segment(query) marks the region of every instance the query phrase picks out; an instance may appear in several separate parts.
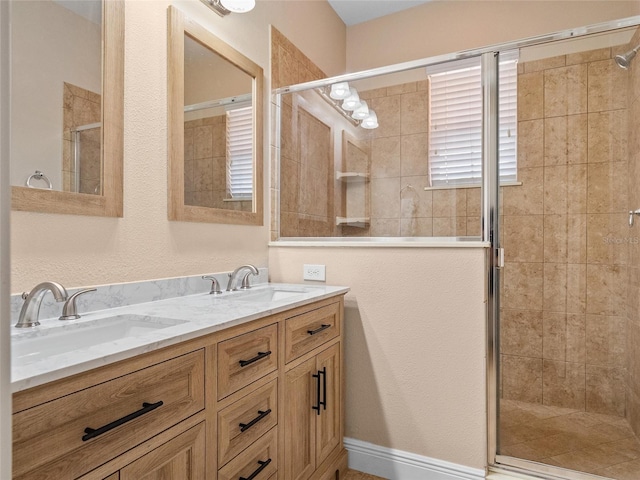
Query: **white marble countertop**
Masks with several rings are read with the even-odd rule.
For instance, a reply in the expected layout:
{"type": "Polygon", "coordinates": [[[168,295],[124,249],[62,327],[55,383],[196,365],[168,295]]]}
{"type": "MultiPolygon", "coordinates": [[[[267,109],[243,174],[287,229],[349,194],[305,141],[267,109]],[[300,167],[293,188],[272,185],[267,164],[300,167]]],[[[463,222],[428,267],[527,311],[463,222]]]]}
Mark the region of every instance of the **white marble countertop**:
{"type": "MultiPolygon", "coordinates": [[[[168,346],[326,298],[346,293],[348,287],[283,284],[261,284],[246,291],[226,292],[221,295],[198,294],[84,313],[79,320],[61,321],[56,318],[40,319],[41,325],[32,329],[12,329],[12,392],[19,391],[168,346]],[[129,316],[120,322],[124,326],[131,317],[150,322],[163,327],[131,332],[131,335],[109,341],[105,334],[104,342],[86,346],[71,343],[70,338],[78,339],[88,332],[93,344],[102,333],[90,328],[96,321],[115,316],[129,316]],[[280,290],[283,299],[268,301],[259,297],[268,296],[268,289],[280,290]]],[[[112,320],[103,320],[103,325],[112,320]]]]}

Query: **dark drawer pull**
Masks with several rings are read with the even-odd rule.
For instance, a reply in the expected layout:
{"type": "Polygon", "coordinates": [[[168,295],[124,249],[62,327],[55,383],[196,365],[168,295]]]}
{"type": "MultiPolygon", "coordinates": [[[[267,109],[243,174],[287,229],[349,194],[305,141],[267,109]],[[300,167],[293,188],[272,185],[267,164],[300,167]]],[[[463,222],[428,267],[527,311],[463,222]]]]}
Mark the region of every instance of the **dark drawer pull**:
{"type": "Polygon", "coordinates": [[[322,376],[323,380],[322,379],[323,393],[323,400],[318,402],[319,406],[323,406],[323,409],[326,410],[327,406],[327,376],[326,367],[322,367],[324,368],[317,373],[322,376]]]}
{"type": "Polygon", "coordinates": [[[240,367],[244,367],[270,355],[271,355],[272,351],[269,351],[265,352],[258,352],[258,354],[254,357],[248,360],[241,360],[239,361],[240,367]]]}
{"type": "Polygon", "coordinates": [[[248,477],[240,477],[239,480],[252,480],[263,470],[271,463],[271,459],[269,458],[268,460],[264,461],[258,461],[259,467],[248,477]]]}
{"type": "Polygon", "coordinates": [[[317,415],[320,415],[321,402],[320,397],[321,399],[321,385],[320,381],[321,371],[318,371],[317,374],[311,374],[313,375],[311,376],[317,380],[316,385],[316,405],[312,405],[312,409],[317,411],[317,415]]]}
{"type": "Polygon", "coordinates": [[[259,415],[248,423],[247,424],[241,423],[239,425],[241,433],[247,430],[253,426],[261,420],[270,414],[272,410],[270,409],[269,409],[265,411],[258,411],[259,415]]]}
{"type": "Polygon", "coordinates": [[[93,429],[89,427],[84,429],[85,434],[82,438],[82,441],[87,441],[105,433],[115,428],[139,417],[163,405],[163,400],[156,403],[147,403],[145,402],[142,404],[143,408],[126,416],[112,422],[97,429],[93,429]]]}
{"type": "Polygon", "coordinates": [[[314,330],[309,330],[306,332],[310,335],[314,335],[332,326],[331,324],[322,324],[320,327],[314,330]]]}

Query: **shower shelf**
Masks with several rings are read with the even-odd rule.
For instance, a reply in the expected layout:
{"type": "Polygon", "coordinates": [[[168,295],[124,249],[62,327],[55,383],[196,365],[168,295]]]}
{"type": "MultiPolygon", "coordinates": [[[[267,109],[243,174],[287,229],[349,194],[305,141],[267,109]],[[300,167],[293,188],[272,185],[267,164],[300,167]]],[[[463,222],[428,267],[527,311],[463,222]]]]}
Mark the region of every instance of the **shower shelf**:
{"type": "Polygon", "coordinates": [[[336,179],[346,183],[367,181],[369,178],[369,174],[360,172],[342,172],[338,171],[336,174],[336,179]]]}
{"type": "Polygon", "coordinates": [[[336,225],[338,226],[345,225],[364,228],[369,225],[370,221],[370,217],[336,217],[336,225]]]}

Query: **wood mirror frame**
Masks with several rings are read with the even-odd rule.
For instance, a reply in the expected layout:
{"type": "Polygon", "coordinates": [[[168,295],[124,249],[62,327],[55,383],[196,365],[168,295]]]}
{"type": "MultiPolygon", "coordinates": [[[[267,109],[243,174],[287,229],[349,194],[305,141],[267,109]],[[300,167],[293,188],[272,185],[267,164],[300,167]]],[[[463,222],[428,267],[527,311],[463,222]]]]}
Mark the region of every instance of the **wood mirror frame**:
{"type": "Polygon", "coordinates": [[[174,7],[169,7],[168,14],[168,157],[168,220],[250,225],[263,226],[263,147],[262,143],[263,87],[263,69],[174,7]],[[185,34],[229,62],[248,75],[253,78],[252,96],[253,116],[253,180],[252,211],[229,210],[210,207],[189,205],[185,204],[184,168],[184,42],[185,34]]]}
{"type": "Polygon", "coordinates": [[[103,47],[102,58],[102,150],[101,148],[103,174],[102,179],[103,191],[102,195],[96,195],[17,186],[12,186],[12,210],[81,215],[119,217],[123,217],[123,134],[124,98],[124,0],[102,0],[102,43],[103,47]]]}

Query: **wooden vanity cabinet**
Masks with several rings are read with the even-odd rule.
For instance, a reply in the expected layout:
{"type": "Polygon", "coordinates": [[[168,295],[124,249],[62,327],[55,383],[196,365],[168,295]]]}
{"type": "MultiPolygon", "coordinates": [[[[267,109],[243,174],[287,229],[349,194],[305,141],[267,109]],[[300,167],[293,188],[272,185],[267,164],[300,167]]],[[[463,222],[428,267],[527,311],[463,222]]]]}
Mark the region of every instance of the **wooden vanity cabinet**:
{"type": "Polygon", "coordinates": [[[13,435],[13,480],[208,480],[337,480],[346,470],[346,452],[342,446],[343,426],[342,325],[343,296],[336,296],[253,321],[14,394],[13,435]]]}
{"type": "Polygon", "coordinates": [[[340,343],[338,342],[288,370],[285,376],[285,405],[284,418],[286,459],[285,464],[285,479],[290,480],[306,480],[341,443],[341,411],[342,405],[341,396],[340,343]]]}
{"type": "Polygon", "coordinates": [[[120,470],[118,480],[202,480],[206,479],[205,472],[205,424],[201,423],[176,437],[159,447],[146,454],[120,470]]]}

